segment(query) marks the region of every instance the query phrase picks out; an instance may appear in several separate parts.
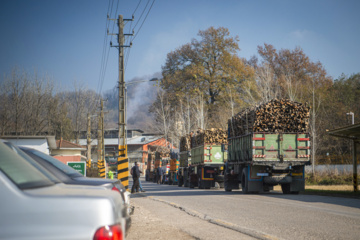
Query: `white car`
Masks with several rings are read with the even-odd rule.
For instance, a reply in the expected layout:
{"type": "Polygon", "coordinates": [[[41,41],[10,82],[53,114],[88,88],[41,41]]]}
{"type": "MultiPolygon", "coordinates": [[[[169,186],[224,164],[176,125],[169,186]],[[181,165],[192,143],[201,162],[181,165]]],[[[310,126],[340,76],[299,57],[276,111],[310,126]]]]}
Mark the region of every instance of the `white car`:
{"type": "Polygon", "coordinates": [[[125,219],[126,209],[120,194],[115,191],[108,190],[103,187],[96,187],[56,184],[32,165],[9,148],[0,141],[0,217],[0,239],[85,239],[125,239],[125,219]]]}

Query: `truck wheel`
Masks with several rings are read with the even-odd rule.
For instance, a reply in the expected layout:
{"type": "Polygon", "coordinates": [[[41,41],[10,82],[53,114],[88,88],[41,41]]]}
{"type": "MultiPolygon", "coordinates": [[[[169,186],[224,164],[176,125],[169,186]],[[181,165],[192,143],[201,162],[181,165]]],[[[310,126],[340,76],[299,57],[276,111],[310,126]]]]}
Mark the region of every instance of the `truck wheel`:
{"type": "Polygon", "coordinates": [[[247,172],[246,170],[248,169],[243,169],[241,181],[242,191],[244,194],[248,194],[249,193],[248,188],[248,179],[247,172]]]}
{"type": "Polygon", "coordinates": [[[183,183],[183,179],[180,175],[178,178],[178,187],[182,187],[183,183]]]}
{"type": "Polygon", "coordinates": [[[290,190],[290,184],[282,184],[281,187],[283,194],[290,194],[291,193],[290,190]]]}
{"type": "Polygon", "coordinates": [[[199,189],[203,189],[201,178],[198,178],[198,187],[199,189]]]}

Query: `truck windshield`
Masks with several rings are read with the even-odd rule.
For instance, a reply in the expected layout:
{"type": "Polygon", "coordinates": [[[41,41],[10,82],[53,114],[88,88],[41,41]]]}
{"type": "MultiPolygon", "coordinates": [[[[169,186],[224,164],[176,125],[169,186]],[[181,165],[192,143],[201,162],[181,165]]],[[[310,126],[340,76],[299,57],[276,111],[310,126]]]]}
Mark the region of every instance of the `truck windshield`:
{"type": "Polygon", "coordinates": [[[18,188],[23,190],[26,189],[44,187],[54,185],[54,183],[37,169],[23,158],[17,154],[8,147],[4,143],[0,142],[0,169],[10,180],[16,184],[18,188]]]}

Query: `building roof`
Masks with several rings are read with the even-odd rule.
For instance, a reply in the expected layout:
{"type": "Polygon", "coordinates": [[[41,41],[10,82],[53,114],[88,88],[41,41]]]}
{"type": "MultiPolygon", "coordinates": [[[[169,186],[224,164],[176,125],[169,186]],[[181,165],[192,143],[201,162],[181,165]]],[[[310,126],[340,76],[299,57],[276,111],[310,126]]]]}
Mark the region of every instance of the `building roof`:
{"type": "Polygon", "coordinates": [[[87,149],[82,146],[71,142],[70,142],[66,140],[56,140],[56,147],[57,149],[61,149],[78,150],[85,150],[87,149]]]}
{"type": "Polygon", "coordinates": [[[326,132],[330,135],[338,137],[352,139],[358,141],[360,140],[360,123],[356,124],[350,125],[344,127],[331,130],[329,130],[326,132]]]}
{"type": "Polygon", "coordinates": [[[5,135],[7,136],[2,136],[3,139],[46,139],[49,147],[51,149],[55,149],[56,147],[55,136],[35,136],[23,135],[11,136],[5,135]]]}
{"type": "MultiPolygon", "coordinates": [[[[127,145],[144,145],[152,142],[162,138],[161,136],[136,136],[132,138],[127,138],[127,145]]],[[[118,138],[105,138],[104,140],[104,144],[107,145],[118,145],[118,138]]],[[[79,139],[79,144],[84,146],[87,145],[87,140],[85,139],[79,139]]],[[[97,139],[93,139],[91,142],[91,145],[97,145],[97,139]]]]}

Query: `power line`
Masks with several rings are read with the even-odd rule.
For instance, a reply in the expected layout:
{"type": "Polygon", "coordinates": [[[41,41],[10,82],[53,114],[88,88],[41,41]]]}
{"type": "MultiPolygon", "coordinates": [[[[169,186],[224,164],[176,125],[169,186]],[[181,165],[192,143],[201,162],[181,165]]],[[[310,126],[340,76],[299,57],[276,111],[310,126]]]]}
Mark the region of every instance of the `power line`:
{"type": "MultiPolygon", "coordinates": [[[[99,96],[101,94],[103,85],[105,80],[105,76],[109,57],[110,48],[109,46],[107,51],[106,52],[106,48],[108,45],[108,31],[110,24],[110,19],[112,15],[113,10],[114,0],[112,0],[111,9],[109,15],[109,7],[108,9],[107,20],[105,32],[104,43],[102,61],[100,74],[99,78],[98,91],[99,96]]],[[[117,13],[119,4],[119,0],[117,0],[117,1],[116,9],[114,13],[115,19],[117,13]]],[[[113,33],[115,26],[116,22],[113,23],[112,31],[113,33]]],[[[111,39],[112,41],[112,36],[114,35],[111,35],[111,39]]],[[[110,4],[110,0],[109,1],[109,6],[110,4]]]]}
{"type": "MultiPolygon", "coordinates": [[[[153,1],[146,15],[139,28],[136,32],[135,37],[134,35],[131,39],[131,42],[133,42],[140,31],[148,16],[155,2],[155,0],[153,0],[153,1]]],[[[139,19],[139,20],[134,27],[133,32],[134,30],[140,21],[140,20],[142,17],[150,1],[151,0],[148,0],[148,1],[139,19]]],[[[132,49],[129,49],[126,55],[125,68],[126,70],[128,59],[129,59],[130,51],[132,49]]],[[[141,1],[140,1],[138,5],[139,7],[139,5],[141,1]]],[[[136,11],[135,9],[134,13],[136,11]]]]}
{"type": "Polygon", "coordinates": [[[153,0],[153,1],[145,17],[145,18],[142,23],[139,29],[136,33],[134,37],[133,36],[132,41],[134,41],[141,29],[149,14],[155,2],[155,0],[153,0]]]}
{"type": "MultiPolygon", "coordinates": [[[[108,34],[107,36],[107,31],[109,24],[108,18],[106,19],[105,32],[103,46],[102,56],[101,61],[99,77],[97,88],[97,91],[100,96],[101,92],[103,81],[102,79],[105,66],[106,48],[107,44],[107,40],[108,34]]],[[[110,11],[110,15],[112,12],[113,4],[114,0],[112,0],[111,9],[110,6],[110,0],[109,0],[108,5],[107,16],[109,16],[109,9],[110,11]]]]}
{"type": "Polygon", "coordinates": [[[133,16],[135,14],[142,0],[140,0],[136,8],[133,13],[133,16]]]}

